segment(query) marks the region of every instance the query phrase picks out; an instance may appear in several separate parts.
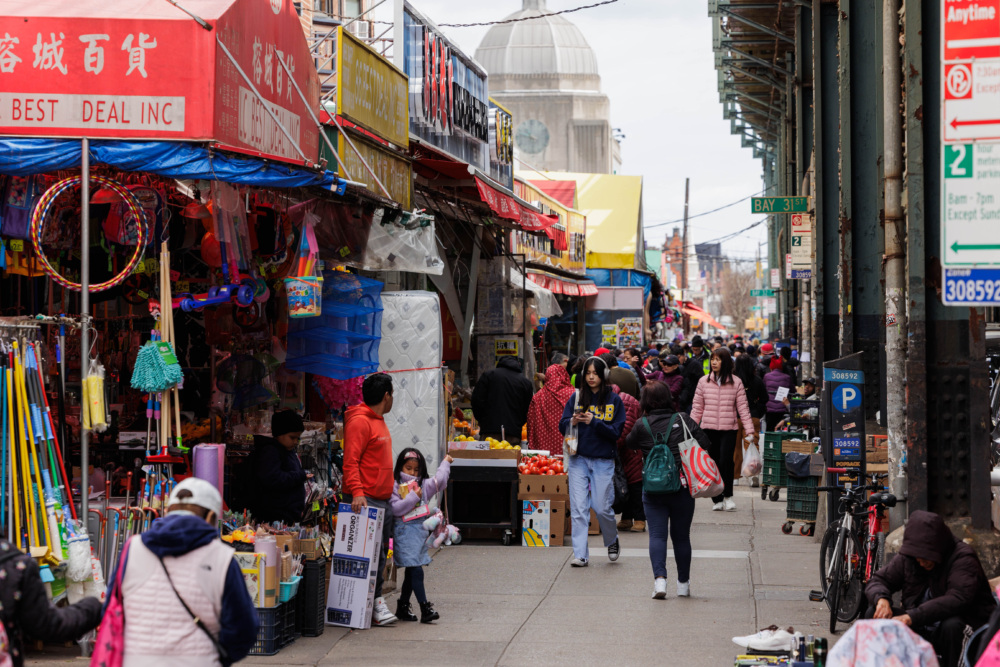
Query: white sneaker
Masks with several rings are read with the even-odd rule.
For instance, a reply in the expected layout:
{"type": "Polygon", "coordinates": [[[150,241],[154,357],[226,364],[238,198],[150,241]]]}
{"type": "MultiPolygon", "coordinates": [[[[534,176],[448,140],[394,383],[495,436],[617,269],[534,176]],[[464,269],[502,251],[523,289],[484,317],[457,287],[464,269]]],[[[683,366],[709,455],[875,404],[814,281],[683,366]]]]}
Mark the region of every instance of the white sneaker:
{"type": "Polygon", "coordinates": [[[724,499],[724,511],[736,511],[736,505],[732,497],[728,497],[724,499]]]}
{"type": "Polygon", "coordinates": [[[748,650],[777,651],[791,650],[794,638],[792,633],[787,630],[781,629],[773,625],[752,635],[740,637],[733,637],[732,641],[738,645],[748,650]]]}
{"type": "Polygon", "coordinates": [[[666,579],[662,577],[655,578],[654,587],[654,591],[651,598],[661,600],[666,598],[667,590],[667,584],[666,579]]]}
{"type": "Polygon", "coordinates": [[[715,511],[724,511],[725,507],[723,502],[718,502],[713,505],[712,510],[715,511]]]}
{"type": "Polygon", "coordinates": [[[571,560],[570,566],[574,567],[587,567],[590,562],[586,559],[575,558],[571,560]]]}
{"type": "Polygon", "coordinates": [[[390,625],[398,621],[397,617],[390,611],[385,602],[384,597],[378,597],[375,601],[372,618],[373,625],[382,627],[390,625]]]}
{"type": "Polygon", "coordinates": [[[690,597],[690,582],[683,582],[677,581],[677,593],[678,597],[690,597]]]}

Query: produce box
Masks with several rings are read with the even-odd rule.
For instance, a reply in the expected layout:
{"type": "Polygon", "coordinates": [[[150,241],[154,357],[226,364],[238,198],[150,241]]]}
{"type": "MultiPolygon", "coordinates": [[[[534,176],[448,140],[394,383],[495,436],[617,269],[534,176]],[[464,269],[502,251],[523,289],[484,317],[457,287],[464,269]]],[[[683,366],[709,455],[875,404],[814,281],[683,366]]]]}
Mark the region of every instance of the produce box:
{"type": "Polygon", "coordinates": [[[449,450],[469,450],[486,451],[490,450],[489,442],[483,441],[450,441],[448,445],[449,450]]]}
{"type": "Polygon", "coordinates": [[[569,497],[568,484],[568,475],[564,474],[558,475],[542,475],[520,474],[519,481],[518,500],[559,500],[568,501],[569,497]]]}
{"type": "MultiPolygon", "coordinates": [[[[520,456],[520,451],[516,449],[507,450],[505,449],[488,449],[484,450],[466,449],[452,449],[451,447],[454,443],[449,443],[449,453],[453,458],[460,459],[506,459],[517,460],[520,456]]],[[[468,443],[457,443],[458,444],[470,444],[468,443]]]]}
{"type": "Polygon", "coordinates": [[[796,440],[785,440],[781,442],[781,450],[782,454],[786,454],[792,452],[811,454],[815,451],[815,444],[810,441],[796,440]]]}
{"type": "Polygon", "coordinates": [[[564,537],[569,531],[566,530],[568,522],[568,501],[556,500],[549,501],[550,511],[549,546],[562,546],[564,542],[564,537]]]}
{"type": "Polygon", "coordinates": [[[550,546],[551,509],[549,500],[523,500],[522,505],[522,546],[529,547],[545,547],[550,546]]]}
{"type": "Polygon", "coordinates": [[[361,629],[370,628],[374,597],[374,588],[381,545],[384,510],[380,508],[368,507],[358,514],[353,513],[350,504],[340,503],[339,508],[336,533],[332,549],[332,578],[329,584],[326,607],[326,624],[361,629]]]}

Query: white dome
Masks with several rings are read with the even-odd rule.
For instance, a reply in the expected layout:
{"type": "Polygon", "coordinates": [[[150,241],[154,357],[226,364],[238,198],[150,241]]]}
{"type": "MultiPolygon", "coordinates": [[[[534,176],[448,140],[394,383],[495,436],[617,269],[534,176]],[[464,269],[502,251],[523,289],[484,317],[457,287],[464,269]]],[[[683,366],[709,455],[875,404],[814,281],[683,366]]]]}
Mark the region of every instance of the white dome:
{"type": "Polygon", "coordinates": [[[548,15],[544,0],[523,0],[523,8],[505,19],[539,17],[533,20],[501,24],[491,27],[476,50],[475,57],[491,76],[554,75],[598,76],[597,60],[593,51],[578,28],[560,15],[548,15]]]}

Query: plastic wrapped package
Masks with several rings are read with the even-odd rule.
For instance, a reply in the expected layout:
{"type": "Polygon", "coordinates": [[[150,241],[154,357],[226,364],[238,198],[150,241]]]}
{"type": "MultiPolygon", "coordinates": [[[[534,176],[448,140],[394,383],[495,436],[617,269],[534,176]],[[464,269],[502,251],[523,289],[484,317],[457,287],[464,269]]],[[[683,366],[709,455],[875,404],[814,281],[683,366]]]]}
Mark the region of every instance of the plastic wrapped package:
{"type": "Polygon", "coordinates": [[[437,275],[443,275],[444,263],[438,252],[433,216],[420,213],[403,213],[395,219],[390,219],[385,209],[380,209],[375,212],[364,255],[364,269],[378,271],[404,271],[437,275]]]}

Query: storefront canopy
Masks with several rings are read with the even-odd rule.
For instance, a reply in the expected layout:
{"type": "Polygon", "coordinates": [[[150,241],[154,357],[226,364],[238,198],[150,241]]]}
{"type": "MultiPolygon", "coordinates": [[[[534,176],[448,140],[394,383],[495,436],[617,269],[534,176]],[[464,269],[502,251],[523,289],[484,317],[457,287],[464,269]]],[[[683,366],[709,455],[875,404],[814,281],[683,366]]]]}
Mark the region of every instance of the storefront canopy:
{"type": "MultiPolygon", "coordinates": [[[[202,145],[174,142],[142,142],[103,140],[90,141],[90,164],[104,164],[126,171],[142,171],[179,179],[202,179],[265,187],[296,187],[319,186],[336,189],[339,194],[343,194],[347,182],[337,178],[335,174],[210,150],[202,145]]],[[[80,167],[82,150],[80,141],[72,140],[13,138],[0,138],[0,174],[19,175],[24,176],[80,167]]]]}
{"type": "Polygon", "coordinates": [[[702,323],[707,324],[717,329],[725,331],[726,327],[723,326],[718,322],[706,311],[697,306],[691,302],[680,302],[680,310],[691,317],[698,320],[702,323]]]}
{"type": "Polygon", "coordinates": [[[317,162],[319,134],[312,115],[319,112],[319,78],[292,0],[203,0],[182,3],[198,20],[165,0],[36,0],[0,0],[0,135],[208,142],[247,154],[301,164],[317,162]]]}
{"type": "Polygon", "coordinates": [[[556,294],[575,297],[580,296],[590,296],[598,294],[598,289],[592,280],[575,280],[536,271],[528,270],[528,277],[534,282],[556,294]]]}

